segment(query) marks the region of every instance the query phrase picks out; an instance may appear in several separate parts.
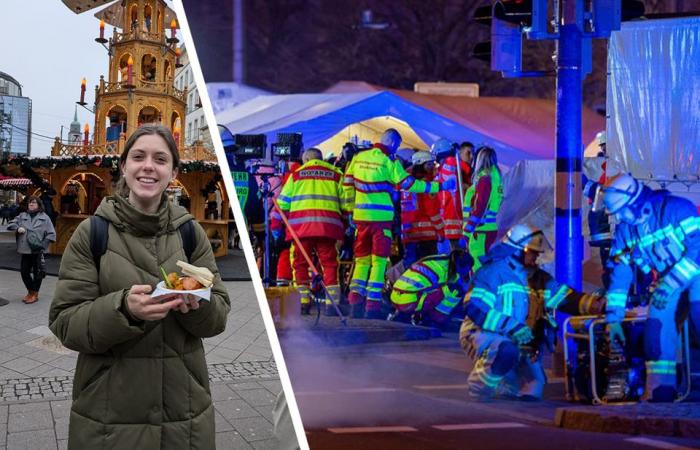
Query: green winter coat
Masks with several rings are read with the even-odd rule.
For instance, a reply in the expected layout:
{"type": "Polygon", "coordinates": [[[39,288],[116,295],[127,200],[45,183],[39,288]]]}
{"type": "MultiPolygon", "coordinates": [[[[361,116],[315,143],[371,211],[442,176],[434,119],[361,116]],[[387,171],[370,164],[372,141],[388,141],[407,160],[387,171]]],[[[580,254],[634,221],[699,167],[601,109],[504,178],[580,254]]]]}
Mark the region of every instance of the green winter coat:
{"type": "Polygon", "coordinates": [[[192,217],[185,209],[173,205],[164,197],[156,214],[146,214],[136,210],[122,197],[107,197],[94,213],[110,221],[108,247],[101,259],[99,276],[93,261],[89,237],[90,221],[83,221],[72,236],[61,261],[59,276],[49,318],[50,328],[66,347],[79,352],[74,379],[69,432],[69,449],[215,449],[214,411],[210,393],[205,355],[201,338],[214,336],[224,331],[230,304],[226,290],[222,284],[209,242],[203,228],[195,223],[196,245],[191,258],[192,265],[208,267],[216,276],[210,303],[202,302],[199,309],[185,314],[172,310],[162,321],[138,322],[130,319],[125,310],[126,295],[133,284],[148,284],[154,286],[159,282],[159,265],[167,271],[177,271],[176,260],[186,260],[178,227],[192,217]]]}

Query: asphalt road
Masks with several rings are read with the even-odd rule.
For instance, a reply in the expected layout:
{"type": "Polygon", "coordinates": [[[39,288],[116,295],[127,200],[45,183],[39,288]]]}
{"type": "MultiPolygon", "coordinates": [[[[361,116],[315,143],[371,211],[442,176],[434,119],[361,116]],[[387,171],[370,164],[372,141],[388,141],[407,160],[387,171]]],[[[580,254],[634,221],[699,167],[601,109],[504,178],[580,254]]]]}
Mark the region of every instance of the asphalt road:
{"type": "Polygon", "coordinates": [[[521,403],[500,400],[488,403],[477,403],[467,400],[465,385],[469,363],[457,345],[455,335],[444,338],[414,342],[373,344],[328,348],[312,337],[305,341],[283,342],[285,356],[311,449],[379,449],[589,449],[604,450],[664,448],[669,449],[700,448],[700,441],[652,436],[639,436],[583,432],[556,428],[553,423],[555,408],[564,405],[562,380],[555,380],[547,387],[544,403],[521,403]]]}

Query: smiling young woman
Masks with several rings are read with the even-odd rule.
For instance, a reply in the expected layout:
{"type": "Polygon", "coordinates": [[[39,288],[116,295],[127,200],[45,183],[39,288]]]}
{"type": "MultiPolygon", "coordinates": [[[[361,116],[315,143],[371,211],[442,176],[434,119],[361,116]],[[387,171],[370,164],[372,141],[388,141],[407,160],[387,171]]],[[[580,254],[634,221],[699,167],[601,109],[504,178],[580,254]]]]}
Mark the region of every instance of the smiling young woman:
{"type": "Polygon", "coordinates": [[[164,192],[178,171],[179,155],[171,131],[161,125],[144,125],[131,135],[120,158],[121,177],[116,195],[105,198],[94,214],[109,222],[107,248],[96,266],[91,249],[90,220],[82,221],[71,238],[63,256],[49,320],[51,329],[66,347],[80,352],[75,373],[69,432],[69,448],[201,448],[214,449],[214,415],[202,342],[201,338],[213,336],[224,330],[230,306],[227,292],[221,281],[206,233],[185,209],[172,204],[164,192]],[[168,272],[177,271],[176,261],[187,260],[179,227],[192,219],[196,246],[188,259],[192,265],[208,268],[215,276],[210,302],[201,302],[183,296],[153,297],[149,295],[159,280],[160,266],[168,272]]]}

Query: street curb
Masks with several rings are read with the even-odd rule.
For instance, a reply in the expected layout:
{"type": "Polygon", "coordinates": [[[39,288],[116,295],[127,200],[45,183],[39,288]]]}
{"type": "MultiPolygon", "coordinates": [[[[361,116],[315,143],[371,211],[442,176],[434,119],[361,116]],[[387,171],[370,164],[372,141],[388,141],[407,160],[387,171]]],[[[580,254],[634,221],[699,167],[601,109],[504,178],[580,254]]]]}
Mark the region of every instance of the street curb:
{"type": "MultiPolygon", "coordinates": [[[[640,413],[636,405],[622,405],[613,407],[619,410],[615,412],[597,406],[556,408],[554,424],[558,427],[593,432],[615,433],[637,435],[643,434],[648,435],[669,436],[700,439],[700,418],[693,418],[678,416],[653,415],[652,411],[640,413]]],[[[697,405],[684,404],[690,407],[697,407],[697,405]]],[[[674,404],[677,408],[680,404],[674,404]]],[[[611,408],[608,404],[607,408],[611,408]]]]}

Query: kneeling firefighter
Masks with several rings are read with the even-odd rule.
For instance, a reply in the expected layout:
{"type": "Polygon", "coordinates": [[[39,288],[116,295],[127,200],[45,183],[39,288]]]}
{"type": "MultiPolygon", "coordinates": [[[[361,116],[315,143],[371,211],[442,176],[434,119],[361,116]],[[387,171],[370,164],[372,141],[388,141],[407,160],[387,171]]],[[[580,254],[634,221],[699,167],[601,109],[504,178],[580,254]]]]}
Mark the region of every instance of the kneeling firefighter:
{"type": "Polygon", "coordinates": [[[401,314],[414,314],[414,321],[419,321],[430,322],[439,326],[444,325],[452,312],[466,292],[469,276],[473,261],[469,254],[462,250],[458,249],[452,251],[447,255],[437,255],[425,257],[411,265],[394,284],[391,296],[392,303],[401,314]]]}
{"type": "Polygon", "coordinates": [[[633,265],[639,268],[645,273],[656,272],[658,280],[652,293],[644,335],[644,347],[646,366],[646,379],[645,398],[651,401],[670,402],[676,398],[676,356],[679,339],[676,320],[680,297],[684,290],[688,292],[690,315],[695,327],[700,326],[700,217],[694,204],[686,199],[672,195],[665,191],[653,191],[631,176],[623,173],[609,181],[603,189],[603,202],[608,213],[615,216],[618,222],[615,231],[610,256],[612,268],[606,313],[611,339],[617,338],[624,342],[624,337],[620,323],[624,317],[628,291],[634,279],[633,265]]]}
{"type": "Polygon", "coordinates": [[[541,230],[522,224],[514,226],[481,260],[482,268],[475,273],[470,290],[466,298],[466,316],[460,330],[460,342],[463,349],[476,361],[468,379],[469,396],[478,399],[486,399],[497,394],[524,400],[540,400],[546,380],[541,363],[541,355],[548,342],[551,352],[554,339],[548,340],[555,325],[551,315],[557,308],[569,314],[597,314],[603,311],[603,299],[594,295],[582,294],[574,291],[566,285],[558,283],[547,273],[539,268],[537,260],[542,253],[551,250],[551,246],[541,230]]]}

